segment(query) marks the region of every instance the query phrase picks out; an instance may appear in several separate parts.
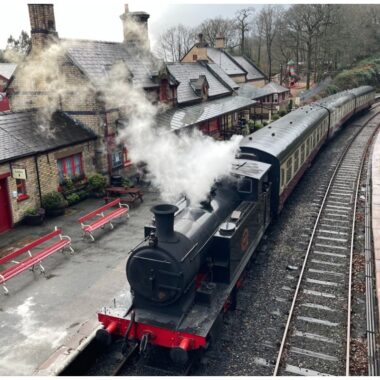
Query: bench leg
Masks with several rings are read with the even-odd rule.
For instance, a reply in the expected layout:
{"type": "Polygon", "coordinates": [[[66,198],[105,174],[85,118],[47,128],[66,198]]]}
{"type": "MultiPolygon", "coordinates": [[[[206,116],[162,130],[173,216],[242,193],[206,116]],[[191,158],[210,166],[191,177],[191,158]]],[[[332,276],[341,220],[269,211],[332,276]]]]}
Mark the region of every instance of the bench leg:
{"type": "Polygon", "coordinates": [[[76,253],[75,252],[71,245],[69,245],[68,248],[70,249],[70,253],[72,254],[76,253]]]}
{"type": "Polygon", "coordinates": [[[95,241],[95,239],[91,232],[88,232],[89,235],[93,242],[95,241]]]}
{"type": "Polygon", "coordinates": [[[4,295],[9,295],[9,291],[5,285],[5,283],[2,285],[4,290],[4,295]]]}
{"type": "Polygon", "coordinates": [[[113,224],[110,222],[109,222],[111,230],[114,228],[113,224]]]}
{"type": "Polygon", "coordinates": [[[5,296],[6,295],[10,294],[9,293],[9,291],[5,285],[5,278],[1,275],[0,274],[0,278],[3,282],[2,286],[3,286],[5,296]]]}
{"type": "Polygon", "coordinates": [[[45,274],[45,270],[41,263],[41,262],[37,265],[39,265],[40,271],[41,274],[45,274]]]}

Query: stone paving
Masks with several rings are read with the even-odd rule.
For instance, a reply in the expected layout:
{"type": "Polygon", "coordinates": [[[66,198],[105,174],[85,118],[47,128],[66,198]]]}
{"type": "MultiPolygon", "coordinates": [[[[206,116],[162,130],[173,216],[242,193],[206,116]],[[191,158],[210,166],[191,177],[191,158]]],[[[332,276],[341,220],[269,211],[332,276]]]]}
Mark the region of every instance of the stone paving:
{"type": "Polygon", "coordinates": [[[110,231],[109,226],[94,232],[95,242],[82,239],[81,229],[77,219],[81,216],[95,209],[103,204],[103,200],[86,200],[66,210],[65,216],[47,219],[42,226],[36,227],[20,225],[0,236],[0,255],[5,253],[39,237],[53,230],[54,226],[63,227],[63,234],[71,237],[75,254],[57,252],[43,261],[46,272],[45,276],[27,270],[6,283],[11,295],[5,296],[1,291],[0,298],[0,375],[54,375],[76,350],[81,349],[98,325],[96,313],[102,306],[110,304],[117,293],[128,286],[125,274],[126,254],[143,239],[143,226],[151,220],[150,208],[160,202],[159,194],[144,188],[144,202],[140,205],[138,201],[131,209],[129,222],[124,217],[114,223],[115,229],[110,231]]]}
{"type": "Polygon", "coordinates": [[[380,134],[378,134],[374,145],[372,159],[372,227],[374,247],[375,259],[376,283],[376,293],[378,302],[378,314],[380,317],[380,134]]]}

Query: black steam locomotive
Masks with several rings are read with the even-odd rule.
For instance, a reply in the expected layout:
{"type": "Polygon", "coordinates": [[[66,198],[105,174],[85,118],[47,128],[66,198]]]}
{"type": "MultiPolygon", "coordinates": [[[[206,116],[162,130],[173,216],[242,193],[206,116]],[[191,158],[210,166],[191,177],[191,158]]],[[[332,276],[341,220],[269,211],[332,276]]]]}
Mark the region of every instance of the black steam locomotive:
{"type": "Polygon", "coordinates": [[[97,316],[104,326],[97,334],[98,338],[109,340],[112,334],[125,337],[126,341],[138,341],[143,349],[149,344],[169,348],[172,361],[182,363],[187,361],[189,352],[207,347],[215,324],[221,312],[233,307],[235,303],[235,294],[244,271],[271,220],[281,209],[286,199],[323,144],[343,125],[344,121],[360,111],[369,108],[374,101],[374,88],[367,86],[337,94],[320,102],[300,108],[242,140],[238,156],[233,164],[230,177],[215,184],[208,200],[193,208],[185,198],[176,205],[163,204],[153,207],[154,225],[145,227],[145,238],[131,253],[127,262],[126,271],[130,289],[120,297],[114,306],[103,309],[97,316]]]}

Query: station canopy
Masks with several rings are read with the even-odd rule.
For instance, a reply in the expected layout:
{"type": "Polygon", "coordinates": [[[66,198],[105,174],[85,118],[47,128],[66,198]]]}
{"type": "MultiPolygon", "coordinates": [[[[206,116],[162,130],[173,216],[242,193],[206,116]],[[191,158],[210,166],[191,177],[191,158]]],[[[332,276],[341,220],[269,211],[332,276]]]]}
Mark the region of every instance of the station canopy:
{"type": "Polygon", "coordinates": [[[158,115],[157,118],[157,126],[165,130],[169,130],[173,131],[199,124],[233,112],[248,108],[256,103],[256,101],[238,96],[231,96],[229,97],[223,98],[197,104],[181,108],[171,109],[158,115]]]}

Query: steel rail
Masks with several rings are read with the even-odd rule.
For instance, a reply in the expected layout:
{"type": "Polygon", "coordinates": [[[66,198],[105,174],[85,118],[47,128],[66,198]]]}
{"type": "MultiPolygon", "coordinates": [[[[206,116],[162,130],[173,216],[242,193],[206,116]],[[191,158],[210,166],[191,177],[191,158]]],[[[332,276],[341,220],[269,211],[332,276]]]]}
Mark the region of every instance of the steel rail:
{"type": "Polygon", "coordinates": [[[365,245],[364,249],[365,257],[365,267],[366,289],[366,309],[367,331],[368,370],[368,376],[379,376],[379,371],[378,362],[376,354],[376,315],[374,303],[375,299],[374,290],[374,275],[372,242],[371,223],[371,202],[372,158],[368,161],[365,197],[365,245]]]}
{"type": "Polygon", "coordinates": [[[362,156],[356,180],[356,184],[355,195],[353,206],[352,227],[351,232],[350,255],[349,270],[348,295],[347,318],[346,348],[346,376],[349,376],[350,370],[350,356],[351,334],[351,316],[352,294],[352,272],[353,262],[354,242],[355,236],[356,218],[356,214],[360,182],[364,165],[366,158],[367,153],[372,141],[373,137],[376,132],[378,128],[375,128],[368,141],[362,156]]]}
{"type": "Polygon", "coordinates": [[[295,306],[300,289],[306,267],[311,249],[314,239],[324,207],[332,185],[341,164],[356,138],[367,124],[379,114],[377,113],[369,118],[363,125],[359,130],[351,139],[342,153],[339,159],[329,182],[318,213],[313,229],[306,252],[297,284],[286,324],[278,355],[276,361],[275,367],[273,372],[273,376],[277,376],[289,330],[290,324],[292,320],[293,315],[295,306]]]}
{"type": "Polygon", "coordinates": [[[137,350],[137,349],[139,346],[136,342],[131,348],[128,353],[116,367],[111,374],[111,376],[118,376],[128,361],[137,350]]]}

